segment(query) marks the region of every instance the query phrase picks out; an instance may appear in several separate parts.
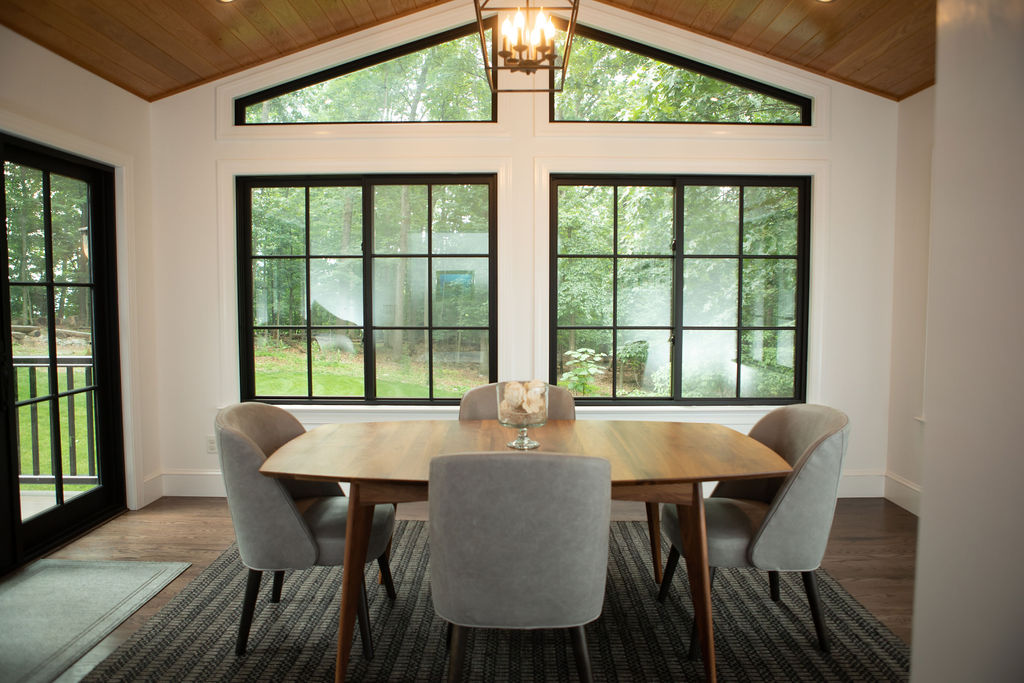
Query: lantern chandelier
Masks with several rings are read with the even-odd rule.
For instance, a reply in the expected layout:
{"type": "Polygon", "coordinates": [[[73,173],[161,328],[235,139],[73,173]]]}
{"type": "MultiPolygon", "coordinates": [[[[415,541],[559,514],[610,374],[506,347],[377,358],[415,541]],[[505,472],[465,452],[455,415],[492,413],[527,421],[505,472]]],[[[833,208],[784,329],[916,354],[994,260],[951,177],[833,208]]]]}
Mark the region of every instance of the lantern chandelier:
{"type": "Polygon", "coordinates": [[[575,30],[579,0],[547,0],[543,6],[535,5],[528,0],[474,0],[486,77],[492,92],[562,92],[575,30]],[[555,23],[556,18],[565,25],[565,41],[560,41],[555,23]],[[538,72],[548,74],[547,87],[539,87],[535,76],[538,72]],[[490,28],[493,43],[489,45],[487,34],[490,28]],[[485,17],[486,10],[497,12],[485,17]],[[553,10],[568,16],[553,15],[553,10]]]}

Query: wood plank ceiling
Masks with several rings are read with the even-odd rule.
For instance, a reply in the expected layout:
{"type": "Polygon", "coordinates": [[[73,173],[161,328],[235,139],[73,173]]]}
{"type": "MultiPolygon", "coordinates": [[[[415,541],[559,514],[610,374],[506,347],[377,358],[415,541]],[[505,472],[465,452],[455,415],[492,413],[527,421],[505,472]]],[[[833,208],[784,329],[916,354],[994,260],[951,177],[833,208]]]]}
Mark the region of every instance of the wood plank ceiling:
{"type": "MultiPolygon", "coordinates": [[[[151,102],[280,57],[432,6],[444,4],[449,0],[238,0],[229,4],[209,0],[0,0],[0,23],[95,74],[151,102]]],[[[897,101],[935,83],[936,0],[711,0],[597,0],[606,4],[702,34],[897,101]]]]}

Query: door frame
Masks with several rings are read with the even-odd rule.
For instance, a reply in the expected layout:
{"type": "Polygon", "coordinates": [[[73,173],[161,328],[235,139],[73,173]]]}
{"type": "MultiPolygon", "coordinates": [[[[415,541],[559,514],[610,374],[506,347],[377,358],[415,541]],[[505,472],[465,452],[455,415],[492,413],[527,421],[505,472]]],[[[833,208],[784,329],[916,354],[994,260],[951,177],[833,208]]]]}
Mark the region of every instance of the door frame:
{"type": "Polygon", "coordinates": [[[92,304],[94,382],[96,386],[95,417],[98,469],[101,485],[28,520],[21,521],[18,472],[13,352],[10,342],[11,317],[7,278],[6,195],[0,189],[0,211],[5,227],[0,233],[0,263],[5,274],[0,286],[3,296],[0,300],[0,415],[7,438],[1,443],[0,472],[0,573],[5,573],[89,530],[126,509],[125,464],[121,389],[117,278],[115,172],[113,167],[0,132],[0,162],[9,161],[86,181],[90,187],[90,224],[93,299],[92,304]]]}

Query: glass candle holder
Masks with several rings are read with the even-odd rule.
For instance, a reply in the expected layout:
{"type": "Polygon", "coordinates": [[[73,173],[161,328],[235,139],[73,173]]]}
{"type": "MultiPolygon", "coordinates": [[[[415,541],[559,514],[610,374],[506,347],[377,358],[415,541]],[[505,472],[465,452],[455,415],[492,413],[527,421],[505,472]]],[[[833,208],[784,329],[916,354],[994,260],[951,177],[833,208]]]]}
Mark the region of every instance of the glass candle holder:
{"type": "Polygon", "coordinates": [[[538,427],[546,424],[547,416],[548,384],[540,380],[498,382],[497,387],[497,406],[498,422],[504,426],[519,429],[517,439],[507,443],[508,447],[520,450],[536,449],[540,444],[527,436],[527,427],[538,427]]]}

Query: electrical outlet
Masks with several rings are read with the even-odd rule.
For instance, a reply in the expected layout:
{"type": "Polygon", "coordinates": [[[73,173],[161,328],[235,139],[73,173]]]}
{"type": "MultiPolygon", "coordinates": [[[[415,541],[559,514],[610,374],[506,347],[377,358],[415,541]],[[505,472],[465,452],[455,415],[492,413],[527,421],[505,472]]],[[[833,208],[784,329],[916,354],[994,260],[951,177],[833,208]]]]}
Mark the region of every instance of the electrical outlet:
{"type": "Polygon", "coordinates": [[[207,452],[211,454],[217,454],[217,446],[215,438],[213,435],[207,435],[207,452]]]}

